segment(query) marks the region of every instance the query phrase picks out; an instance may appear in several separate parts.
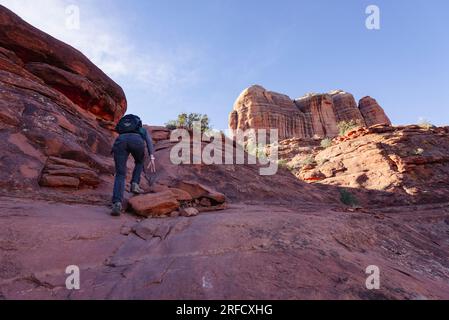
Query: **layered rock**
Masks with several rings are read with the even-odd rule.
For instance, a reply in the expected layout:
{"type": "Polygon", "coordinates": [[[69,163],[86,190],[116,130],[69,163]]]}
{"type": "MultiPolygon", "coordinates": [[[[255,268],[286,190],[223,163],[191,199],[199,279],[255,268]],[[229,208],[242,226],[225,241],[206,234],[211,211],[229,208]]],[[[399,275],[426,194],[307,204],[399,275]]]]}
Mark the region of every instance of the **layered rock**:
{"type": "Polygon", "coordinates": [[[295,103],[298,108],[307,115],[307,121],[311,122],[314,135],[317,135],[323,137],[336,136],[338,133],[336,112],[333,101],[332,96],[325,94],[311,94],[295,100],[295,103]]]}
{"type": "Polygon", "coordinates": [[[235,103],[228,123],[231,130],[264,129],[279,129],[279,140],[294,138],[304,139],[316,137],[334,137],[339,134],[338,123],[344,121],[353,121],[362,126],[387,123],[391,123],[383,110],[377,103],[368,103],[366,98],[362,99],[360,109],[352,94],[339,90],[334,91],[324,94],[308,94],[294,101],[285,95],[268,91],[260,86],[253,86],[243,91],[235,103]]]}
{"type": "Polygon", "coordinates": [[[378,124],[382,124],[391,125],[391,121],[390,120],[383,109],[374,98],[369,97],[365,97],[360,100],[359,104],[359,108],[361,113],[365,120],[367,126],[373,126],[378,124]]]}
{"type": "Polygon", "coordinates": [[[170,130],[165,127],[159,126],[148,126],[146,125],[144,126],[150,134],[152,138],[155,143],[166,140],[169,140],[170,136],[170,130]]]}
{"type": "Polygon", "coordinates": [[[298,109],[293,101],[288,96],[268,91],[260,86],[252,86],[241,93],[234,106],[234,109],[230,116],[230,127],[232,130],[265,129],[279,129],[279,138],[282,139],[295,136],[300,137],[312,136],[313,132],[311,124],[306,115],[298,109]]]}
{"type": "Polygon", "coordinates": [[[368,128],[359,128],[349,132],[345,136],[334,139],[333,144],[325,148],[321,147],[310,147],[305,150],[294,144],[281,142],[280,146],[289,146],[288,150],[283,150],[280,154],[291,170],[297,177],[308,182],[315,182],[336,186],[350,188],[359,192],[368,190],[373,191],[368,201],[393,205],[401,204],[446,202],[449,198],[449,128],[435,128],[429,129],[416,126],[394,127],[383,125],[378,125],[368,128]]]}
{"type": "Polygon", "coordinates": [[[97,187],[101,181],[100,175],[109,176],[113,173],[113,164],[110,154],[114,135],[109,128],[126,112],[126,98],[121,88],[77,50],[51,37],[28,24],[6,8],[0,5],[0,144],[1,154],[0,187],[2,192],[10,192],[16,190],[38,190],[42,187],[69,188],[97,187]]]}
{"type": "Polygon", "coordinates": [[[130,199],[129,203],[133,211],[139,215],[147,217],[158,217],[170,215],[175,216],[180,214],[188,216],[196,216],[199,212],[224,210],[226,207],[226,199],[225,195],[198,183],[191,181],[180,181],[182,180],[171,183],[177,187],[169,187],[161,188],[157,192],[153,193],[136,196],[130,199]],[[196,211],[196,215],[191,213],[196,211]],[[180,209],[181,213],[177,210],[180,209]]]}
{"type": "Polygon", "coordinates": [[[4,57],[13,64],[9,67],[15,69],[16,73],[24,75],[28,78],[41,79],[40,84],[44,83],[63,94],[79,107],[89,111],[102,119],[113,121],[117,120],[126,112],[126,100],[122,89],[110,79],[86,57],[74,48],[58,40],[31,26],[5,7],[0,6],[0,46],[4,57]],[[32,78],[26,71],[36,76],[32,78]]]}
{"type": "Polygon", "coordinates": [[[337,122],[348,121],[354,121],[361,125],[365,125],[365,121],[358,107],[355,99],[353,95],[349,93],[345,92],[341,90],[337,90],[329,93],[331,95],[336,115],[337,122]]]}
{"type": "Polygon", "coordinates": [[[47,161],[41,176],[39,183],[41,186],[48,187],[60,187],[77,188],[85,186],[95,187],[100,184],[100,178],[97,172],[91,169],[88,165],[71,160],[68,160],[54,157],[50,157],[47,161]]]}

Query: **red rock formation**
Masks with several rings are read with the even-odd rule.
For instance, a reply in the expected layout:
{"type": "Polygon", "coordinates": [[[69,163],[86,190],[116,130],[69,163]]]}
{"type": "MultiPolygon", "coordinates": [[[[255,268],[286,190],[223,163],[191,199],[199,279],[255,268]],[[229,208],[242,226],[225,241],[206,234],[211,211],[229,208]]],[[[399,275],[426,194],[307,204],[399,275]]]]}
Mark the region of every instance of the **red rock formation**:
{"type": "Polygon", "coordinates": [[[36,29],[22,20],[6,8],[0,6],[0,142],[1,155],[0,186],[4,192],[18,190],[39,190],[40,186],[80,188],[97,186],[101,182],[100,175],[109,175],[113,173],[113,165],[110,153],[114,134],[108,129],[126,110],[126,100],[122,89],[78,51],[36,29]]]}
{"type": "Polygon", "coordinates": [[[279,139],[299,138],[326,137],[334,137],[338,135],[338,123],[344,121],[354,121],[363,126],[367,125],[364,116],[365,114],[370,125],[390,122],[380,106],[374,105],[366,106],[366,98],[364,101],[362,110],[359,109],[353,95],[340,90],[333,91],[327,94],[309,94],[294,101],[285,95],[268,91],[260,86],[253,86],[243,91],[235,103],[229,121],[230,130],[265,129],[279,129],[279,139]]]}
{"type": "Polygon", "coordinates": [[[385,113],[383,109],[376,100],[370,97],[365,97],[360,100],[359,104],[359,108],[363,117],[364,117],[366,124],[368,127],[380,124],[392,125],[390,120],[385,113]]]}
{"type": "Polygon", "coordinates": [[[379,125],[368,128],[361,128],[348,132],[346,136],[334,139],[332,145],[326,148],[316,147],[302,148],[288,140],[281,142],[279,155],[284,159],[295,174],[302,180],[337,186],[342,186],[359,190],[373,190],[391,193],[389,198],[382,195],[378,198],[374,192],[369,201],[374,203],[397,204],[446,202],[449,198],[449,130],[442,128],[427,129],[416,126],[398,127],[393,127],[385,125],[379,125]]]}
{"type": "MultiPolygon", "coordinates": [[[[48,35],[25,22],[16,15],[4,7],[0,5],[0,46],[4,56],[15,69],[17,73],[26,74],[26,71],[37,76],[44,83],[60,92],[78,106],[91,112],[102,119],[110,121],[117,121],[126,112],[126,100],[122,89],[110,79],[81,53],[68,45],[48,35]]],[[[26,78],[32,78],[28,74],[26,78]]]]}
{"type": "Polygon", "coordinates": [[[298,108],[307,115],[307,119],[311,122],[314,134],[323,137],[333,137],[338,134],[336,113],[331,95],[323,94],[310,94],[312,95],[307,95],[299,99],[295,100],[295,102],[298,108]]]}
{"type": "Polygon", "coordinates": [[[306,115],[298,109],[292,100],[287,96],[272,92],[266,91],[262,86],[253,86],[243,91],[235,103],[233,112],[230,117],[230,128],[234,130],[238,129],[242,130],[253,129],[279,129],[279,138],[284,139],[290,137],[310,137],[312,134],[312,128],[310,122],[306,120],[306,115]]]}
{"type": "Polygon", "coordinates": [[[345,92],[341,90],[337,90],[329,93],[332,97],[335,110],[336,114],[337,123],[344,121],[351,121],[351,120],[355,121],[361,125],[365,125],[364,119],[358,107],[353,95],[345,92]]]}
{"type": "Polygon", "coordinates": [[[170,130],[165,127],[159,126],[149,126],[145,125],[144,127],[146,128],[151,135],[154,142],[164,141],[165,140],[169,140],[170,136],[170,130]]]}

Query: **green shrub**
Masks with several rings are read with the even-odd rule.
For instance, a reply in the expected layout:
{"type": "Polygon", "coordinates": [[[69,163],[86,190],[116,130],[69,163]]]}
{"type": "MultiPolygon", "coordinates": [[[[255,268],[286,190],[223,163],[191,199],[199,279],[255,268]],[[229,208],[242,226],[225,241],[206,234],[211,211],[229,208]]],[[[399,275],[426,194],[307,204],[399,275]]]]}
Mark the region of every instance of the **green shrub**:
{"type": "Polygon", "coordinates": [[[211,129],[209,117],[205,114],[191,113],[189,114],[183,113],[177,116],[179,117],[175,120],[171,120],[164,125],[170,130],[181,129],[194,130],[194,124],[198,122],[201,123],[201,131],[203,132],[207,131],[211,129]]]}
{"type": "Polygon", "coordinates": [[[351,193],[348,191],[344,189],[341,189],[339,190],[340,194],[340,201],[344,204],[348,206],[355,207],[359,206],[359,202],[357,198],[351,193]]]}
{"type": "Polygon", "coordinates": [[[326,138],[322,140],[321,143],[321,147],[325,149],[326,149],[332,146],[332,139],[328,138],[326,138]]]}
{"type": "Polygon", "coordinates": [[[361,127],[360,123],[354,120],[349,120],[351,121],[342,121],[337,124],[337,128],[338,126],[340,136],[345,136],[348,132],[357,128],[361,127]]]}
{"type": "Polygon", "coordinates": [[[172,120],[168,122],[167,122],[165,126],[167,129],[172,130],[176,130],[178,128],[178,124],[177,121],[173,120],[172,120]]]}
{"type": "Polygon", "coordinates": [[[245,147],[245,151],[250,155],[257,158],[262,160],[266,160],[268,157],[268,155],[266,149],[260,145],[257,144],[251,141],[245,147]]]}

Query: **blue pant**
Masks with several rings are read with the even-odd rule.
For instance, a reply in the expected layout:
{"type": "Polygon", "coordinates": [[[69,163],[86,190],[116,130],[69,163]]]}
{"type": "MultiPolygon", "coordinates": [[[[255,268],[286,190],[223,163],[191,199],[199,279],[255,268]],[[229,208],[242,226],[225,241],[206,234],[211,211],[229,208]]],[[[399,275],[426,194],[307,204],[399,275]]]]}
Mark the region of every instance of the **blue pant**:
{"type": "Polygon", "coordinates": [[[141,175],[144,168],[145,147],[145,143],[140,134],[130,133],[132,134],[123,134],[118,137],[115,142],[112,150],[114,155],[116,173],[115,175],[115,179],[112,203],[122,202],[124,196],[126,175],[127,173],[127,161],[130,153],[132,155],[135,161],[135,166],[131,183],[140,184],[141,175]]]}

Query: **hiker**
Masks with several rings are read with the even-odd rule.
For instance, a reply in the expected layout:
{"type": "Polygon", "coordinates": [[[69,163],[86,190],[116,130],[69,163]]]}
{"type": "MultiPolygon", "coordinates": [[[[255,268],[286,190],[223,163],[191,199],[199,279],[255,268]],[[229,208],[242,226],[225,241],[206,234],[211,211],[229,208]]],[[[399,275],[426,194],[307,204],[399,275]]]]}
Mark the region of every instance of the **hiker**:
{"type": "Polygon", "coordinates": [[[116,127],[116,131],[120,134],[114,144],[112,151],[114,155],[115,167],[116,171],[112,202],[113,202],[112,216],[120,216],[122,209],[122,205],[125,188],[125,184],[127,169],[127,161],[130,153],[135,161],[135,166],[131,182],[131,192],[135,194],[140,194],[144,191],[139,187],[140,183],[141,175],[144,170],[145,144],[146,144],[150,158],[150,162],[148,168],[152,174],[156,172],[154,152],[154,148],[150,134],[143,128],[141,119],[137,116],[133,115],[125,115],[119,122],[116,127]]]}

